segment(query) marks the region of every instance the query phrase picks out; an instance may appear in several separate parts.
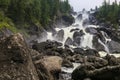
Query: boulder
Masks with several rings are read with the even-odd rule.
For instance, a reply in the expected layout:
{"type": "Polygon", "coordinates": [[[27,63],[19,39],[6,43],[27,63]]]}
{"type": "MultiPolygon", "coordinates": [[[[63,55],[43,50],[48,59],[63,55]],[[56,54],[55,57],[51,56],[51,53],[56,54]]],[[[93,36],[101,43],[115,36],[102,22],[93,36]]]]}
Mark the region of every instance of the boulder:
{"type": "Polygon", "coordinates": [[[68,61],[70,60],[64,59],[62,65],[63,67],[72,68],[73,68],[73,66],[72,62],[68,61]]]}
{"type": "Polygon", "coordinates": [[[98,36],[94,36],[93,39],[92,43],[93,41],[93,47],[98,51],[105,51],[105,49],[103,45],[99,42],[99,37],[98,36]],[[99,46],[98,47],[98,45],[99,45],[99,46]]]}
{"type": "Polygon", "coordinates": [[[80,32],[76,31],[73,35],[73,40],[75,45],[78,46],[80,45],[81,38],[84,34],[83,30],[78,31],[80,32]]]}
{"type": "Polygon", "coordinates": [[[1,40],[0,41],[0,80],[39,80],[37,73],[37,72],[31,58],[31,50],[28,48],[22,35],[18,33],[19,34],[15,34],[5,38],[1,40]]]}
{"type": "Polygon", "coordinates": [[[98,30],[97,32],[96,28],[92,27],[89,27],[85,29],[87,33],[94,34],[98,34],[98,30]]]}
{"type": "Polygon", "coordinates": [[[89,63],[97,69],[97,68],[101,68],[107,66],[108,65],[108,61],[105,59],[103,59],[99,57],[92,56],[88,56],[86,60],[87,62],[88,63],[89,63]]]}
{"type": "Polygon", "coordinates": [[[90,78],[92,80],[119,80],[120,78],[120,65],[111,66],[107,66],[97,69],[93,68],[95,67],[93,66],[89,64],[90,65],[84,64],[86,65],[82,65],[75,69],[72,74],[72,79],[75,80],[83,80],[87,78],[90,78]]]}
{"type": "Polygon", "coordinates": [[[85,50],[81,48],[74,48],[73,51],[74,49],[74,53],[84,55],[85,54],[85,50]]]}
{"type": "Polygon", "coordinates": [[[60,30],[59,30],[55,36],[56,40],[61,41],[63,41],[64,37],[64,30],[62,29],[60,30]]]}
{"type": "Polygon", "coordinates": [[[84,63],[84,57],[83,56],[79,54],[76,54],[72,56],[71,61],[77,63],[84,63]]]}
{"type": "Polygon", "coordinates": [[[90,56],[95,56],[100,57],[100,56],[97,50],[93,49],[88,49],[84,52],[87,52],[83,55],[90,56]]]}
{"type": "Polygon", "coordinates": [[[108,61],[108,65],[115,66],[113,65],[118,65],[119,64],[118,60],[115,56],[107,54],[104,58],[108,61]]]}
{"type": "MultiPolygon", "coordinates": [[[[70,32],[75,32],[81,30],[78,28],[74,28],[76,29],[71,29],[70,32]]],[[[73,25],[76,26],[80,26],[78,25],[73,25]]]]}
{"type": "Polygon", "coordinates": [[[120,43],[117,42],[112,40],[113,41],[108,42],[108,46],[110,53],[120,53],[120,43]]]}
{"type": "Polygon", "coordinates": [[[89,23],[89,19],[85,19],[82,24],[84,26],[88,25],[89,23]]]}
{"type": "Polygon", "coordinates": [[[79,14],[77,17],[78,20],[82,20],[82,14],[79,14]]]}
{"type": "Polygon", "coordinates": [[[65,42],[65,45],[73,45],[73,41],[69,36],[65,42]]]}
{"type": "Polygon", "coordinates": [[[98,29],[101,31],[106,32],[107,35],[114,41],[120,43],[120,32],[116,30],[113,29],[113,31],[111,28],[107,28],[103,27],[98,29]]]}
{"type": "Polygon", "coordinates": [[[63,45],[62,44],[62,43],[55,41],[51,41],[47,40],[47,41],[39,43],[36,43],[32,45],[32,49],[33,49],[39,52],[39,53],[43,52],[41,53],[46,53],[47,50],[52,49],[50,50],[55,49],[63,45]]]}
{"type": "Polygon", "coordinates": [[[62,21],[63,24],[68,26],[73,24],[75,21],[73,17],[71,16],[73,15],[64,15],[61,17],[62,21]]]}
{"type": "Polygon", "coordinates": [[[62,62],[62,58],[61,58],[57,56],[44,56],[42,59],[35,61],[35,63],[37,70],[40,80],[58,80],[59,76],[59,74],[61,71],[62,62]]]}

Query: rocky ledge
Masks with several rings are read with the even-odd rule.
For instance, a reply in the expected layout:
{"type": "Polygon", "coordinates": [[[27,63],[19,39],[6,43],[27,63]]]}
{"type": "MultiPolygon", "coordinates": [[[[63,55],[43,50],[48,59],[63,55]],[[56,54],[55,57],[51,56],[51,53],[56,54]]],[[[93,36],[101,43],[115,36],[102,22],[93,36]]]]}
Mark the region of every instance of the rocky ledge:
{"type": "Polygon", "coordinates": [[[29,48],[26,43],[22,35],[18,33],[19,34],[10,35],[12,36],[1,37],[0,40],[0,80],[54,80],[58,79],[58,76],[61,70],[62,58],[61,58],[57,56],[43,56],[39,53],[36,51],[29,48]]]}
{"type": "Polygon", "coordinates": [[[22,35],[18,33],[10,36],[2,37],[0,39],[0,80],[59,80],[59,75],[61,72],[61,68],[64,67],[70,68],[74,67],[72,63],[80,63],[81,65],[74,70],[72,74],[72,79],[75,80],[83,80],[87,78],[88,78],[91,80],[119,80],[120,78],[120,58],[117,58],[111,55],[107,55],[104,57],[100,57],[99,52],[93,49],[89,49],[85,50],[80,48],[75,48],[73,49],[68,46],[63,47],[61,43],[54,41],[49,41],[49,40],[44,42],[38,43],[37,42],[33,43],[32,48],[33,49],[29,48],[24,39],[22,35]]]}

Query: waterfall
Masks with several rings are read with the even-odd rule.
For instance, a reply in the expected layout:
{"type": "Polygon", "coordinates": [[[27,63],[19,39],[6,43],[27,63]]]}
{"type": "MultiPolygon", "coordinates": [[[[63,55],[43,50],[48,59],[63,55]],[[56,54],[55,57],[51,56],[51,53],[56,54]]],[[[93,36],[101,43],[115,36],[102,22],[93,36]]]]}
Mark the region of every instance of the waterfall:
{"type": "MultiPolygon", "coordinates": [[[[64,45],[68,44],[68,45],[73,47],[75,48],[77,47],[86,49],[85,48],[95,49],[95,47],[93,47],[93,43],[94,35],[97,35],[95,34],[91,34],[91,33],[86,31],[86,29],[92,29],[92,28],[94,29],[99,28],[99,25],[93,25],[89,23],[90,21],[90,13],[89,13],[86,11],[81,12],[83,11],[80,12],[75,15],[72,16],[75,18],[75,22],[71,25],[69,27],[61,26],[61,28],[59,27],[60,28],[55,28],[56,33],[55,31],[55,33],[51,32],[47,32],[47,36],[46,41],[47,39],[52,40],[54,40],[62,43],[64,48],[64,45]]],[[[101,31],[101,33],[103,36],[105,40],[105,42],[102,42],[99,38],[98,41],[105,49],[107,53],[108,52],[109,54],[109,48],[108,50],[107,45],[108,41],[111,41],[110,37],[109,39],[108,36],[104,33],[106,32],[101,31]]],[[[94,33],[93,31],[92,33],[94,33]]]]}
{"type": "MultiPolygon", "coordinates": [[[[71,49],[75,48],[79,48],[88,49],[88,48],[93,49],[97,49],[96,47],[100,46],[99,45],[100,43],[103,46],[105,51],[105,55],[107,51],[108,54],[109,52],[109,50],[107,46],[108,42],[111,41],[111,40],[105,32],[101,31],[97,31],[97,29],[101,26],[97,25],[90,24],[90,13],[86,12],[88,11],[82,11],[84,12],[80,12],[75,15],[72,16],[75,18],[75,22],[71,25],[69,27],[61,26],[61,29],[60,27],[55,28],[55,32],[47,32],[47,38],[43,39],[46,40],[52,40],[60,42],[63,44],[63,49],[65,45],[69,45],[67,46],[71,47],[71,49]],[[102,35],[100,36],[98,36],[96,42],[99,43],[98,45],[97,44],[95,48],[94,44],[94,40],[93,42],[95,36],[99,35],[97,34],[102,35]],[[100,37],[102,36],[102,38],[100,37]],[[103,39],[105,40],[102,40],[103,39]]],[[[59,80],[70,80],[71,78],[71,74],[76,67],[80,65],[81,64],[75,63],[73,63],[74,67],[75,68],[68,68],[62,67],[62,69],[63,73],[61,73],[60,78],[64,78],[59,80]]],[[[102,56],[104,53],[102,52],[101,53],[102,56]]]]}

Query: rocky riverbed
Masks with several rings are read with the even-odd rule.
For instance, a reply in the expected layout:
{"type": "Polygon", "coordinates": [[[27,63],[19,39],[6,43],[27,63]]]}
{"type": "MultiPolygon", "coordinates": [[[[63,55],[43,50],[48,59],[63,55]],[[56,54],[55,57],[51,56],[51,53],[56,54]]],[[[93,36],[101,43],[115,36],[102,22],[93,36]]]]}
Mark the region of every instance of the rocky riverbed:
{"type": "Polygon", "coordinates": [[[120,80],[120,50],[119,43],[120,45],[119,38],[119,32],[113,30],[105,27],[100,27],[97,22],[91,14],[91,18],[89,12],[83,12],[76,15],[73,15],[75,19],[75,23],[68,27],[57,28],[56,27],[54,32],[45,32],[47,33],[45,38],[37,39],[34,40],[27,43],[22,34],[18,33],[17,34],[13,34],[7,30],[8,35],[0,36],[0,80],[120,80]]]}

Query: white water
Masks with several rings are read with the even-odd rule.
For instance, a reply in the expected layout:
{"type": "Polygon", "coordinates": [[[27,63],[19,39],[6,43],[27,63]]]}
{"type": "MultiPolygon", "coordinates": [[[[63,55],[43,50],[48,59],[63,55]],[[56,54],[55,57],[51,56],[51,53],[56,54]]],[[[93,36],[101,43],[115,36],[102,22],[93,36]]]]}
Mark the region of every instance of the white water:
{"type": "MultiPolygon", "coordinates": [[[[75,23],[74,23],[70,26],[69,27],[65,27],[61,26],[61,28],[55,28],[55,29],[57,33],[61,30],[65,31],[64,32],[63,40],[61,41],[60,41],[54,36],[58,35],[56,33],[53,37],[53,33],[51,32],[47,32],[47,36],[46,36],[47,38],[43,40],[47,40],[47,39],[51,40],[55,40],[62,43],[64,48],[65,43],[68,38],[72,38],[70,39],[73,40],[73,36],[75,32],[76,31],[73,31],[71,32],[72,29],[76,29],[76,28],[80,30],[75,30],[78,32],[82,30],[84,34],[84,35],[80,37],[80,45],[76,46],[77,45],[68,45],[72,48],[77,48],[75,47],[85,48],[83,49],[88,48],[95,49],[93,46],[93,39],[94,35],[89,33],[87,33],[85,29],[88,28],[92,28],[90,27],[97,28],[100,26],[96,25],[91,25],[87,24],[83,26],[84,21],[89,19],[89,15],[88,13],[84,11],[84,12],[77,13],[77,15],[73,15],[73,16],[75,19],[75,23]],[[80,14],[82,14],[82,18],[81,20],[76,17],[80,14]]],[[[62,72],[68,73],[66,74],[61,74],[60,77],[64,78],[59,80],[70,80],[71,78],[71,74],[76,67],[77,67],[81,64],[75,63],[73,63],[74,67],[74,68],[68,68],[62,67],[62,72]]],[[[99,38],[98,41],[101,45],[103,45],[104,48],[106,52],[100,52],[98,53],[102,56],[100,57],[103,57],[107,54],[109,53],[109,48],[108,50],[107,44],[110,40],[111,42],[111,40],[105,33],[101,31],[102,34],[105,40],[105,42],[102,42],[99,38]]],[[[120,57],[120,54],[111,54],[109,55],[114,55],[116,57],[120,57]]]]}
{"type": "Polygon", "coordinates": [[[62,67],[62,72],[64,72],[65,74],[60,74],[60,79],[59,80],[71,80],[71,74],[77,67],[80,66],[80,63],[73,63],[73,65],[74,67],[73,68],[66,68],[66,67],[62,67]],[[68,73],[66,74],[66,73],[68,73]],[[61,79],[62,78],[62,79],[61,79]]]}
{"type": "Polygon", "coordinates": [[[92,25],[88,25],[84,26],[82,25],[84,20],[88,20],[89,16],[89,14],[88,13],[84,11],[83,13],[82,11],[82,19],[81,20],[76,17],[80,14],[81,14],[81,12],[76,15],[74,15],[75,20],[75,24],[74,22],[71,26],[67,27],[63,27],[62,25],[62,28],[55,28],[56,32],[61,31],[59,30],[64,30],[64,37],[63,41],[59,41],[53,36],[52,37],[52,32],[47,32],[48,36],[47,34],[47,39],[52,40],[56,40],[59,42],[63,43],[63,47],[65,43],[65,41],[66,41],[68,37],[72,39],[73,41],[73,37],[74,31],[73,32],[69,32],[73,29],[77,29],[75,28],[80,29],[78,31],[82,30],[83,31],[85,35],[83,36],[81,36],[81,41],[80,39],[81,44],[78,46],[70,45],[74,47],[78,47],[87,48],[85,47],[93,48],[93,43],[92,42],[93,38],[93,34],[92,36],[91,34],[86,32],[85,29],[88,27],[93,27],[97,28],[99,26],[92,25]]]}
{"type": "MultiPolygon", "coordinates": [[[[76,47],[85,48],[89,48],[94,49],[93,44],[93,39],[94,35],[91,34],[86,32],[85,29],[88,28],[92,28],[90,27],[97,28],[100,26],[96,25],[88,25],[90,24],[83,25],[83,24],[85,20],[89,20],[89,15],[87,11],[82,11],[84,12],[80,12],[75,15],[72,16],[75,18],[75,24],[74,22],[71,26],[67,27],[61,26],[61,28],[55,28],[56,32],[60,32],[58,31],[63,30],[64,32],[63,40],[61,41],[60,41],[54,37],[58,34],[55,34],[55,36],[51,35],[54,33],[50,32],[47,32],[48,35],[47,36],[46,41],[47,39],[51,40],[55,40],[62,43],[64,48],[65,43],[68,38],[71,38],[72,42],[73,40],[73,36],[75,32],[78,32],[82,30],[85,35],[84,35],[80,37],[80,42],[79,40],[80,44],[74,45],[68,45],[75,48],[76,47]],[[79,14],[82,14],[82,19],[79,19],[77,18],[79,14]],[[73,29],[76,29],[76,28],[80,30],[69,32],[73,29]]],[[[101,44],[102,44],[106,51],[107,52],[109,53],[109,49],[107,47],[107,42],[112,40],[108,38],[104,32],[101,32],[106,41],[104,42],[103,42],[100,40],[97,41],[101,44]]]]}

